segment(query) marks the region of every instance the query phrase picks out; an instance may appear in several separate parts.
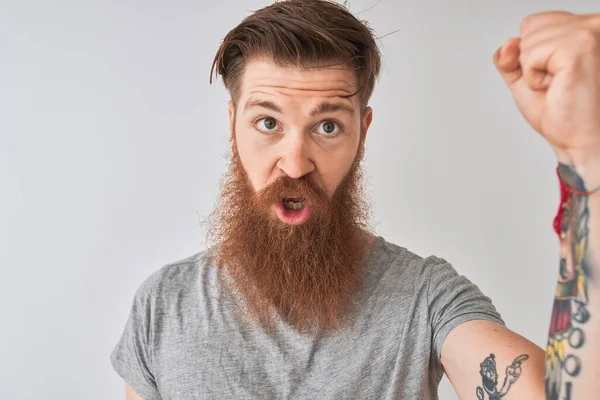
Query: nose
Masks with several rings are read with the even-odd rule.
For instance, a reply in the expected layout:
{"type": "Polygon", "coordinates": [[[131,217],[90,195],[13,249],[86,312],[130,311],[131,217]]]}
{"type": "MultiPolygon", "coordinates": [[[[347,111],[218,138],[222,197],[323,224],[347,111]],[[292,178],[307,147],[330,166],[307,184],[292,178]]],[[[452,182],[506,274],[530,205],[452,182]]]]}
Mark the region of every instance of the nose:
{"type": "Polygon", "coordinates": [[[297,179],[314,171],[315,170],[315,166],[311,158],[308,139],[300,135],[286,138],[282,147],[282,152],[277,164],[278,168],[291,178],[297,179]]]}

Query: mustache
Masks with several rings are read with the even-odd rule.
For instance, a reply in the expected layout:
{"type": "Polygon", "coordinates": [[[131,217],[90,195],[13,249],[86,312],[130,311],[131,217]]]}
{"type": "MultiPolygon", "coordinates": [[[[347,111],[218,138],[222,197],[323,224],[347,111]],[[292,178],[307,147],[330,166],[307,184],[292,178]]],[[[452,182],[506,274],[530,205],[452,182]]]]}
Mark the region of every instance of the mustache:
{"type": "Polygon", "coordinates": [[[256,193],[256,200],[259,206],[269,207],[274,203],[280,202],[285,198],[300,198],[306,200],[315,211],[319,210],[323,211],[327,209],[330,202],[329,198],[325,191],[318,185],[312,176],[306,175],[299,178],[291,178],[285,175],[280,177],[256,193]]]}

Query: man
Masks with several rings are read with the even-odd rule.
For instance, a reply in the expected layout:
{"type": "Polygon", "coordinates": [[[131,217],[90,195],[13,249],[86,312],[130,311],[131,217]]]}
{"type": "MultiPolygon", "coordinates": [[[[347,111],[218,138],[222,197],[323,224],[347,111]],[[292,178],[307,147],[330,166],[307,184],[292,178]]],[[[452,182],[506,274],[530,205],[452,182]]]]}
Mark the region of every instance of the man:
{"type": "Polygon", "coordinates": [[[322,0],[291,0],[276,3],[252,14],[226,36],[212,64],[231,95],[229,109],[232,152],[231,167],[222,188],[222,196],[209,222],[211,246],[208,250],[158,270],[139,287],[123,336],[110,356],[114,367],[127,383],[127,399],[436,399],[438,383],[445,371],[461,399],[590,399],[598,396],[595,382],[600,376],[600,290],[596,276],[600,270],[600,193],[600,132],[600,16],[545,12],[524,19],[520,37],[508,40],[493,57],[525,118],[546,138],[558,156],[562,191],[561,206],[556,225],[562,245],[561,269],[547,353],[506,327],[488,298],[444,260],[434,257],[422,258],[371,233],[367,223],[368,209],[363,201],[360,162],[373,113],[368,104],[380,66],[379,52],[370,30],[340,5],[322,0]]]}

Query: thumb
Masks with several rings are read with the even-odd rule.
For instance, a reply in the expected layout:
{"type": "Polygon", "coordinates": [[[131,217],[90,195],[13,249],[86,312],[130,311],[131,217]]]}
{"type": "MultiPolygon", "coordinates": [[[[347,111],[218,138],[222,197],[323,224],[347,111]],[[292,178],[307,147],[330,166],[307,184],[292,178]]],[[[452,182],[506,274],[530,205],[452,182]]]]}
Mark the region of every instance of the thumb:
{"type": "Polygon", "coordinates": [[[512,89],[513,85],[522,77],[523,73],[519,60],[520,54],[520,38],[517,37],[507,40],[494,54],[493,60],[495,65],[508,87],[512,89]]]}
{"type": "Polygon", "coordinates": [[[534,80],[540,81],[538,77],[529,78],[533,77],[529,74],[524,74],[522,66],[520,62],[521,52],[520,47],[521,39],[516,37],[506,41],[494,54],[494,64],[508,87],[511,91],[519,109],[530,124],[537,125],[536,120],[540,114],[543,103],[539,100],[543,95],[543,91],[533,90],[530,85],[530,81],[534,80]]]}

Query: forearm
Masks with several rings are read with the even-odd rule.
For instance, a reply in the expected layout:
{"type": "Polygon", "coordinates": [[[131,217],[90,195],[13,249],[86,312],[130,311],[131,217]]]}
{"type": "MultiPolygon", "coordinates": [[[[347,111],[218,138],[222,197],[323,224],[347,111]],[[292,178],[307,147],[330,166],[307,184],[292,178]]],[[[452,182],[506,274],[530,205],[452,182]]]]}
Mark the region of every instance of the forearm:
{"type": "MultiPolygon", "coordinates": [[[[593,393],[597,393],[600,383],[600,191],[591,194],[565,193],[564,212],[557,225],[561,246],[560,270],[551,321],[546,359],[546,399],[589,399],[593,393]]],[[[600,163],[594,165],[589,163],[585,168],[560,164],[559,173],[565,185],[579,192],[592,192],[600,186],[600,163]]]]}

